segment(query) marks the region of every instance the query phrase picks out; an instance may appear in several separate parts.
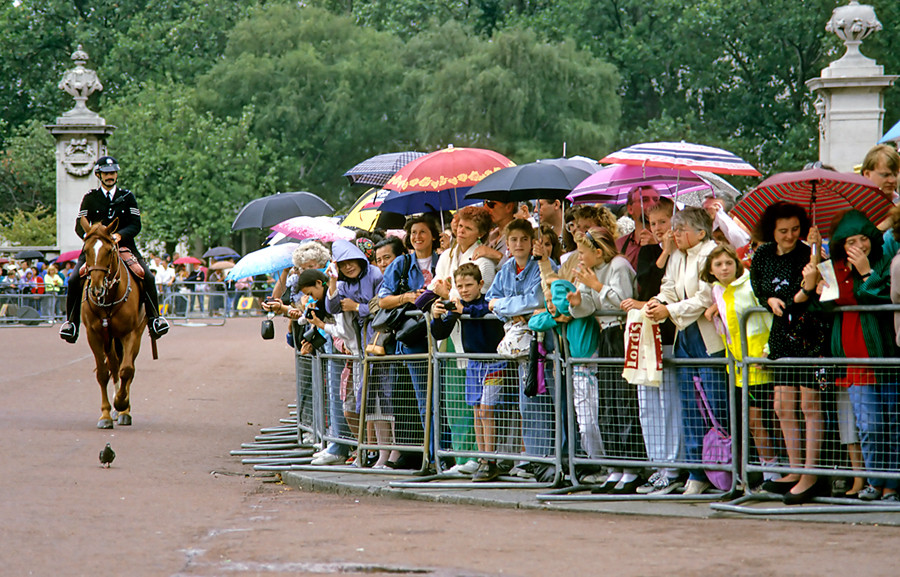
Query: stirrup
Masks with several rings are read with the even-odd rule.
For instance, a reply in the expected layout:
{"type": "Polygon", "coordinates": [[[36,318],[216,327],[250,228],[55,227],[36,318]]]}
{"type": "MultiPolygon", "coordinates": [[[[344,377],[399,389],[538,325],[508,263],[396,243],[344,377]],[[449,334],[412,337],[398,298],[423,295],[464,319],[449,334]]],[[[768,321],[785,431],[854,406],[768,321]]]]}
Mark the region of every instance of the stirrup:
{"type": "Polygon", "coordinates": [[[62,339],[71,344],[74,344],[77,340],[79,331],[78,330],[78,326],[74,323],[70,321],[66,321],[60,329],[59,334],[62,339]]]}
{"type": "Polygon", "coordinates": [[[170,327],[168,322],[162,317],[154,317],[149,324],[149,329],[151,336],[155,339],[160,338],[168,332],[170,327]]]}

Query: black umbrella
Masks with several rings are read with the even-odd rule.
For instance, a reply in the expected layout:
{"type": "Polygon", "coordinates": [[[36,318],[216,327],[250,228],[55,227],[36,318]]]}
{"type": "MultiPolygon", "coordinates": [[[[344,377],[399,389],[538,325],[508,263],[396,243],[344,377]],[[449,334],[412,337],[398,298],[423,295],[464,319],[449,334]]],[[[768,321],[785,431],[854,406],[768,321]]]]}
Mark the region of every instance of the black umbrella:
{"type": "Polygon", "coordinates": [[[474,185],[466,195],[466,198],[511,202],[538,199],[563,199],[581,182],[600,168],[599,164],[586,160],[561,158],[557,159],[540,160],[530,163],[502,169],[486,177],[474,185]]]}
{"type": "Polygon", "coordinates": [[[202,258],[221,257],[241,257],[234,249],[227,247],[215,247],[207,250],[202,256],[202,258]]]}
{"type": "Polygon", "coordinates": [[[361,162],[342,175],[349,179],[351,185],[367,185],[382,188],[394,174],[410,162],[426,153],[411,151],[389,153],[377,155],[361,162]]]}
{"type": "Polygon", "coordinates": [[[24,250],[19,252],[14,257],[19,260],[25,260],[38,259],[43,260],[45,255],[41,252],[36,250],[24,250]]]}
{"type": "Polygon", "coordinates": [[[243,229],[254,228],[267,228],[293,217],[300,216],[321,216],[334,214],[334,210],[328,203],[314,194],[307,192],[291,192],[287,193],[279,193],[253,200],[244,206],[239,212],[232,225],[232,231],[243,229]]]}

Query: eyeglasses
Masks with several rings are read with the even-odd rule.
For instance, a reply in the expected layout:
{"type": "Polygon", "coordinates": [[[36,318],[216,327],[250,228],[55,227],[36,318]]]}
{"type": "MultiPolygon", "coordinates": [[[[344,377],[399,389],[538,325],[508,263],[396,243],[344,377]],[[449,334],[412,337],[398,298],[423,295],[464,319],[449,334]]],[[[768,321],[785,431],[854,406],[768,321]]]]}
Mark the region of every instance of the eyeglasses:
{"type": "Polygon", "coordinates": [[[500,202],[496,201],[489,200],[484,202],[484,206],[487,208],[492,209],[500,202]]]}
{"type": "Polygon", "coordinates": [[[673,229],[673,233],[676,234],[686,234],[690,232],[694,232],[694,230],[690,228],[681,226],[683,227],[678,227],[673,229]]]}

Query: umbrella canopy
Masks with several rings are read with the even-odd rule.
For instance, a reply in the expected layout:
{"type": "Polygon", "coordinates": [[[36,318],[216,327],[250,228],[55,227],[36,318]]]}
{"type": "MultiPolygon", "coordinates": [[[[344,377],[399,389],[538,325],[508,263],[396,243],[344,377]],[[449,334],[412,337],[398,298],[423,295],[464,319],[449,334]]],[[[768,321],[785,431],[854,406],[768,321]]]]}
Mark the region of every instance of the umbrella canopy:
{"type": "Polygon", "coordinates": [[[588,177],[576,186],[566,198],[574,203],[596,203],[627,204],[629,192],[636,188],[649,186],[655,188],[661,195],[674,197],[693,190],[711,188],[704,180],[689,170],[677,170],[669,168],[648,167],[619,164],[614,164],[603,168],[588,177]]]}
{"type": "Polygon", "coordinates": [[[487,176],[470,189],[466,195],[467,199],[495,200],[504,202],[523,201],[541,198],[546,199],[563,199],[581,182],[601,168],[598,164],[566,159],[556,159],[540,160],[530,163],[502,169],[487,176]]]}
{"type": "Polygon", "coordinates": [[[186,264],[198,265],[203,264],[201,260],[197,258],[189,256],[185,256],[174,260],[173,264],[177,265],[182,264],[188,265],[186,264]]]}
{"type": "Polygon", "coordinates": [[[731,212],[750,228],[755,227],[766,208],[775,202],[781,200],[797,204],[806,208],[814,225],[827,228],[836,214],[847,209],[857,209],[877,224],[887,216],[893,205],[871,181],[855,173],[842,173],[818,168],[804,171],[779,173],[769,178],[740,200],[731,212]]]}
{"type": "Polygon", "coordinates": [[[209,269],[214,270],[226,270],[234,267],[235,263],[228,261],[220,261],[214,263],[210,265],[209,269]]]}
{"type": "Polygon", "coordinates": [[[0,257],[0,265],[9,263],[10,261],[10,259],[6,257],[0,257]]]}
{"type": "Polygon", "coordinates": [[[471,187],[487,176],[503,168],[514,166],[513,162],[501,154],[490,150],[477,148],[455,148],[451,146],[422,156],[407,164],[386,183],[384,188],[396,192],[387,195],[380,208],[385,211],[406,214],[421,212],[450,210],[479,201],[476,199],[466,199],[465,195],[471,187]]]}
{"type": "Polygon", "coordinates": [[[405,217],[400,214],[380,211],[380,205],[384,197],[390,192],[383,189],[370,188],[355,202],[341,222],[341,226],[370,231],[376,228],[402,228],[405,222],[405,217]]]}
{"type": "Polygon", "coordinates": [[[54,262],[58,263],[62,263],[72,261],[76,261],[81,253],[81,248],[76,250],[67,251],[62,253],[56,258],[54,262]]]}
{"type": "Polygon", "coordinates": [[[231,280],[255,276],[261,274],[268,274],[280,271],[293,265],[292,256],[293,252],[300,244],[295,242],[291,242],[267,247],[247,254],[227,273],[226,280],[231,280]]]}
{"type": "Polygon", "coordinates": [[[310,217],[302,216],[292,218],[271,227],[274,231],[282,233],[289,237],[300,240],[309,239],[315,239],[325,242],[332,242],[339,239],[352,240],[356,234],[351,230],[339,225],[333,217],[310,217]]]}
{"type": "Polygon", "coordinates": [[[300,216],[313,216],[330,215],[335,211],[329,204],[313,193],[299,192],[279,193],[253,200],[244,206],[239,212],[232,225],[232,231],[250,228],[268,228],[291,217],[300,216]]]}
{"type": "Polygon", "coordinates": [[[680,170],[704,171],[721,174],[760,176],[759,172],[751,165],[733,153],[714,147],[682,142],[653,142],[633,145],[608,155],[599,161],[603,163],[613,163],[652,167],[670,168],[680,170]]]}
{"type": "Polygon", "coordinates": [[[410,162],[421,156],[425,155],[425,153],[413,151],[389,153],[374,156],[361,162],[342,175],[349,179],[351,185],[367,185],[382,188],[393,175],[410,162]]]}
{"type": "Polygon", "coordinates": [[[889,142],[900,142],[900,122],[897,122],[892,128],[888,130],[878,142],[879,144],[889,142]]]}
{"type": "Polygon", "coordinates": [[[24,250],[19,252],[14,257],[19,260],[29,260],[38,259],[43,260],[45,255],[41,252],[36,250],[24,250]]]}
{"type": "Polygon", "coordinates": [[[237,253],[234,249],[227,247],[221,247],[214,247],[207,250],[202,256],[202,258],[210,258],[233,257],[240,257],[239,253],[237,253]]]}

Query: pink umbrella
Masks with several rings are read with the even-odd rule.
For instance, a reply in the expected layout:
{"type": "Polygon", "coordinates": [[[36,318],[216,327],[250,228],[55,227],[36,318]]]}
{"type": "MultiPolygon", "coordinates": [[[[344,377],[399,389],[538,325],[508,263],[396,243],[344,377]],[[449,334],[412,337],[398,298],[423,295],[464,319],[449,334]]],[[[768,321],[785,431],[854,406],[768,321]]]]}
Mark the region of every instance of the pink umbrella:
{"type": "Polygon", "coordinates": [[[697,190],[710,188],[709,184],[691,171],[667,168],[647,167],[619,164],[615,164],[603,168],[590,176],[577,185],[567,197],[567,200],[577,204],[586,203],[600,203],[623,204],[627,203],[629,191],[639,187],[653,186],[661,195],[672,197],[697,190]]]}
{"type": "Polygon", "coordinates": [[[186,257],[181,257],[173,261],[173,264],[177,265],[182,264],[187,264],[198,265],[203,264],[201,260],[197,258],[189,256],[184,256],[186,257]]]}
{"type": "Polygon", "coordinates": [[[54,262],[61,263],[71,261],[76,261],[81,253],[81,249],[77,249],[61,253],[54,262]]]}
{"type": "Polygon", "coordinates": [[[356,236],[353,231],[339,225],[333,217],[317,217],[299,216],[284,221],[272,227],[272,230],[293,238],[302,240],[307,239],[314,239],[326,242],[332,242],[340,239],[351,240],[356,236]]]}

